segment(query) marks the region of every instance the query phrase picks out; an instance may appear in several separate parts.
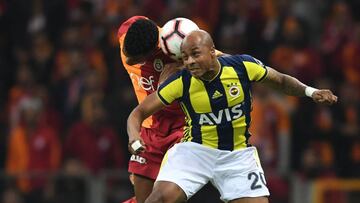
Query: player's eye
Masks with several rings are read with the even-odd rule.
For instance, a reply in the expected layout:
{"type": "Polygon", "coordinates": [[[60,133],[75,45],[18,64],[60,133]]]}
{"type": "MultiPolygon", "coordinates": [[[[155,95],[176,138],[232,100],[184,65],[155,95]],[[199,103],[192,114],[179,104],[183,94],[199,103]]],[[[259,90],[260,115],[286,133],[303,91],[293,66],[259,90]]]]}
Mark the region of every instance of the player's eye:
{"type": "Polygon", "coordinates": [[[199,52],[195,52],[191,55],[193,55],[193,57],[197,58],[198,56],[199,58],[200,54],[199,52]]]}

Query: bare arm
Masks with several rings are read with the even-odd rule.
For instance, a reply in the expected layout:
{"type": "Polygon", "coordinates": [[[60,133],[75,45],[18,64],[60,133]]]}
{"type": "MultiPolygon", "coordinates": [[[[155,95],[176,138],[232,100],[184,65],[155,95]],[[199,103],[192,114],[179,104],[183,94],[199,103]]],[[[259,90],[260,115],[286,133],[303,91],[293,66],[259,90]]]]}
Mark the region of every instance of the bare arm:
{"type": "Polygon", "coordinates": [[[268,72],[266,77],[262,80],[262,83],[272,88],[282,92],[288,95],[295,96],[305,96],[305,91],[306,85],[302,83],[297,79],[288,75],[284,74],[281,73],[269,67],[266,67],[268,72]]]}
{"type": "Polygon", "coordinates": [[[140,130],[142,122],[148,117],[155,113],[157,111],[161,109],[165,106],[158,97],[156,91],[145,98],[145,100],[136,107],[130,114],[127,121],[127,131],[129,138],[129,142],[128,146],[129,150],[132,154],[137,154],[142,151],[145,150],[145,144],[141,138],[140,135],[140,130]],[[138,148],[140,149],[136,151],[135,152],[131,146],[136,140],[140,140],[142,147],[138,148]]]}
{"type": "Polygon", "coordinates": [[[280,91],[288,95],[301,97],[302,96],[310,96],[316,103],[327,104],[332,104],[337,102],[337,96],[334,95],[331,91],[326,89],[322,89],[314,91],[311,95],[306,95],[304,90],[308,87],[297,79],[288,75],[284,74],[281,73],[269,67],[266,67],[268,72],[266,77],[262,80],[262,83],[272,88],[280,91]]]}

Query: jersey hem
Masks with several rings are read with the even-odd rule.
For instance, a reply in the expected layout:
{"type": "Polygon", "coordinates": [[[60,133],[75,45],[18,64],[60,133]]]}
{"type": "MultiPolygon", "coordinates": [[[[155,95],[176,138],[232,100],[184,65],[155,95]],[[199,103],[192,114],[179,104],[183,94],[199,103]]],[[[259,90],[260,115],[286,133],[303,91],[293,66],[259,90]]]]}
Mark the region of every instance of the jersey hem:
{"type": "Polygon", "coordinates": [[[265,66],[264,69],[265,67],[265,72],[263,76],[258,80],[258,82],[263,80],[267,75],[268,74],[268,70],[265,66]]]}

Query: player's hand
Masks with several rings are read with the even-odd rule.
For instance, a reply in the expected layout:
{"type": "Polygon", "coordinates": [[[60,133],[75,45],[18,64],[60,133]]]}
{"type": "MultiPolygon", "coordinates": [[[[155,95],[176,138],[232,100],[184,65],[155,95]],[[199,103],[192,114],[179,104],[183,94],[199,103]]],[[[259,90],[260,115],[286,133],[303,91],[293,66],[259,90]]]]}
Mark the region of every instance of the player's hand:
{"type": "Polygon", "coordinates": [[[332,104],[336,103],[338,98],[329,90],[325,89],[319,89],[321,90],[317,90],[312,94],[312,98],[316,103],[323,104],[332,105],[332,104]]]}
{"type": "Polygon", "coordinates": [[[129,138],[128,149],[130,153],[136,155],[146,150],[146,148],[145,144],[141,138],[134,138],[136,139],[129,138]]]}
{"type": "Polygon", "coordinates": [[[182,62],[173,62],[175,63],[170,63],[165,65],[162,72],[161,72],[159,80],[159,84],[161,84],[163,82],[173,74],[182,69],[184,66],[182,62]]]}

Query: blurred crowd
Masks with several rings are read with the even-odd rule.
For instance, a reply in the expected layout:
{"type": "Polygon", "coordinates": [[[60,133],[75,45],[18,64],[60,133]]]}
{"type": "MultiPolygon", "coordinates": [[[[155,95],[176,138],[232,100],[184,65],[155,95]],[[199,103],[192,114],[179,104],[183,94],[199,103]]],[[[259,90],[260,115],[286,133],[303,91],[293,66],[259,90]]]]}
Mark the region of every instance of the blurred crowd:
{"type": "MultiPolygon", "coordinates": [[[[250,142],[258,147],[271,191],[277,202],[288,202],[289,176],[295,174],[305,179],[313,179],[334,177],[349,178],[360,177],[360,22],[360,1],[319,0],[106,0],[0,0],[0,171],[7,175],[32,174],[44,173],[85,174],[95,175],[106,169],[126,169],[129,156],[127,148],[126,119],[132,108],[137,104],[129,78],[121,63],[116,29],[126,19],[134,15],[145,15],[160,25],[175,17],[185,17],[191,19],[213,35],[217,49],[229,54],[246,53],[259,59],[269,66],[298,78],[306,84],[321,88],[329,88],[340,98],[336,106],[318,106],[308,98],[287,97],[257,85],[253,87],[252,137],[250,142]]],[[[56,202],[56,198],[50,199],[51,191],[44,191],[49,181],[41,178],[29,180],[26,176],[0,182],[2,202],[23,202],[17,194],[23,194],[29,202],[39,202],[49,195],[47,202],[56,202]]]]}

